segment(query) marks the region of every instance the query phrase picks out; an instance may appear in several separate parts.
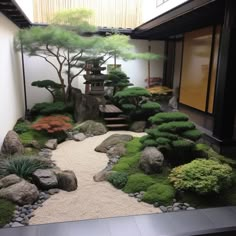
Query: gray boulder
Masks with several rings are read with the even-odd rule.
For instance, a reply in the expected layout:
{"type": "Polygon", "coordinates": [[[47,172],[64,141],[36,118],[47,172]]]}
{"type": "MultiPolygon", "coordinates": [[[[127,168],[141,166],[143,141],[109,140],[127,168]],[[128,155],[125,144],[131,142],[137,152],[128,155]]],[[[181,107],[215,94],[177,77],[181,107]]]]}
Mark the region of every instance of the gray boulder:
{"type": "Polygon", "coordinates": [[[24,147],[21,142],[17,133],[16,132],[11,130],[11,131],[8,132],[4,139],[3,144],[1,150],[3,154],[7,154],[11,155],[16,154],[23,154],[24,150],[24,147]]]}
{"type": "Polygon", "coordinates": [[[135,121],[130,127],[130,131],[137,132],[144,132],[144,131],[146,127],[146,123],[148,122],[144,121],[135,121]]]}
{"type": "Polygon", "coordinates": [[[36,185],[40,188],[46,190],[53,188],[57,188],[58,186],[58,182],[57,177],[52,170],[48,169],[37,169],[32,175],[33,180],[36,185]]]}
{"type": "Polygon", "coordinates": [[[73,139],[76,141],[84,141],[82,140],[86,139],[86,135],[83,133],[78,133],[73,135],[73,139]]]}
{"type": "Polygon", "coordinates": [[[103,141],[100,145],[95,148],[95,151],[100,152],[107,153],[108,150],[120,143],[125,143],[132,140],[134,138],[130,135],[120,134],[113,134],[103,141]]]}
{"type": "Polygon", "coordinates": [[[12,175],[9,175],[1,179],[0,180],[0,189],[3,188],[5,188],[12,185],[20,182],[21,180],[21,178],[14,174],[10,174],[12,175]]]}
{"type": "Polygon", "coordinates": [[[63,171],[59,170],[54,170],[55,175],[56,174],[58,182],[58,188],[69,192],[77,189],[77,179],[73,171],[67,170],[63,171]]]}
{"type": "Polygon", "coordinates": [[[96,122],[92,120],[88,120],[83,123],[77,126],[75,129],[79,130],[79,132],[81,132],[88,136],[91,135],[92,135],[92,136],[105,134],[107,131],[107,130],[104,124],[99,122],[96,122]]]}
{"type": "Polygon", "coordinates": [[[160,172],[161,168],[163,165],[164,161],[164,157],[163,155],[157,148],[153,147],[146,147],[142,152],[142,153],[139,164],[140,168],[147,174],[150,174],[160,172]]]}
{"type": "Polygon", "coordinates": [[[82,94],[80,90],[78,89],[73,88],[72,91],[72,95],[74,103],[74,117],[76,121],[80,123],[85,121],[88,120],[95,120],[99,118],[99,101],[94,96],[86,94],[82,94]]]}
{"type": "Polygon", "coordinates": [[[39,192],[36,186],[22,179],[21,180],[21,181],[15,184],[9,186],[0,190],[0,198],[3,198],[16,203],[16,204],[21,205],[31,204],[35,202],[38,198],[39,194],[39,192]]]}
{"type": "Polygon", "coordinates": [[[57,139],[49,139],[45,144],[45,148],[52,149],[50,150],[55,150],[57,148],[58,142],[57,144],[57,139]]]}

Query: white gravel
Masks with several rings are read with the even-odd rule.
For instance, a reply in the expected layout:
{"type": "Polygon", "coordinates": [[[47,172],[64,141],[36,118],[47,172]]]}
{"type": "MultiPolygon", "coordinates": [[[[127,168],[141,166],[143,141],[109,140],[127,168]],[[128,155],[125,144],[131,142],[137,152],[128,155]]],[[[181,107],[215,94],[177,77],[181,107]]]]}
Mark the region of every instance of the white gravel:
{"type": "Polygon", "coordinates": [[[99,145],[104,139],[115,133],[124,134],[130,134],[134,136],[141,136],[144,134],[139,134],[127,131],[114,131],[101,135],[88,138],[81,142],[67,141],[59,145],[53,153],[52,160],[54,160],[59,167],[64,170],[73,170],[77,176],[78,182],[78,188],[76,191],[70,192],[61,191],[57,194],[53,196],[42,205],[44,206],[34,211],[35,216],[30,220],[30,224],[42,224],[49,223],[101,218],[120,216],[135,215],[141,214],[156,213],[160,212],[159,208],[155,208],[151,205],[141,202],[142,203],[137,202],[137,199],[130,197],[122,191],[115,188],[107,182],[94,182],[93,177],[96,173],[105,168],[108,159],[105,153],[99,153],[94,151],[95,147],[99,145]]]}

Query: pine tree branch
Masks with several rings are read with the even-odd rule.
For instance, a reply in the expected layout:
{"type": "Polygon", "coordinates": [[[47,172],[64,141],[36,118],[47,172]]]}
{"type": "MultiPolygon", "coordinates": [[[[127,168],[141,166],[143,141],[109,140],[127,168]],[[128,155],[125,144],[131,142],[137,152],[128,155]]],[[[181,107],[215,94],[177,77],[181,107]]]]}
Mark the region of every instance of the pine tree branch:
{"type": "Polygon", "coordinates": [[[44,59],[46,60],[44,61],[46,61],[54,67],[57,72],[58,73],[59,73],[59,69],[50,61],[47,59],[48,58],[41,55],[37,54],[36,56],[38,56],[44,59]]]}

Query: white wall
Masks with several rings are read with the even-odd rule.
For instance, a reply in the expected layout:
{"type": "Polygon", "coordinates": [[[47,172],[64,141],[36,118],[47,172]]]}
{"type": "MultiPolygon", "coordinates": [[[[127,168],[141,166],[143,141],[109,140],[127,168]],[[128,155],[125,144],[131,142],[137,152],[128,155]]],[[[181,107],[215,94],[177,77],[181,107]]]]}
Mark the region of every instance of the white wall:
{"type": "MultiPolygon", "coordinates": [[[[55,80],[57,83],[58,81],[57,75],[55,69],[41,58],[35,57],[31,57],[25,56],[25,68],[27,89],[28,107],[31,108],[35,103],[51,101],[52,99],[50,94],[46,90],[31,86],[31,82],[38,80],[43,80],[48,79],[55,80]]],[[[122,70],[130,77],[130,81],[136,86],[140,86],[145,87],[146,85],[145,80],[148,75],[148,70],[147,61],[141,60],[124,61],[118,59],[116,64],[122,64],[122,70]]],[[[151,46],[151,52],[159,54],[163,56],[164,54],[164,42],[160,41],[152,41],[148,42],[147,40],[131,40],[131,42],[135,47],[135,52],[147,52],[149,43],[151,46]]],[[[163,77],[163,58],[151,62],[151,77],[163,77]]],[[[78,79],[74,79],[73,86],[79,88],[84,92],[85,85],[83,84],[84,80],[82,74],[78,79]]],[[[108,62],[108,64],[113,64],[115,60],[111,59],[108,62]]]]}
{"type": "Polygon", "coordinates": [[[15,52],[13,44],[14,35],[18,32],[18,27],[10,21],[0,12],[0,73],[0,112],[1,110],[0,119],[0,147],[5,136],[8,131],[12,129],[18,118],[22,117],[24,113],[24,103],[22,71],[22,67],[20,53],[15,52]]]}
{"type": "Polygon", "coordinates": [[[142,23],[144,23],[166,12],[189,0],[168,0],[162,4],[158,6],[157,5],[157,0],[144,0],[142,10],[143,8],[142,17],[142,23]]]}
{"type": "Polygon", "coordinates": [[[25,14],[29,19],[32,23],[33,21],[33,0],[15,0],[16,2],[25,14]]]}

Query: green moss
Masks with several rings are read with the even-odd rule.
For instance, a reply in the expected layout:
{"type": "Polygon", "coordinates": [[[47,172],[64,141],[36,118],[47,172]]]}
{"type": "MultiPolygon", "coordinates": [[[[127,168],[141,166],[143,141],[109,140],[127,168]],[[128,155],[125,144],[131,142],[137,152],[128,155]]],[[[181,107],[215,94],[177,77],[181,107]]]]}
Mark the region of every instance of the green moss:
{"type": "Polygon", "coordinates": [[[126,154],[127,152],[126,156],[127,155],[137,154],[137,152],[140,152],[142,145],[140,142],[140,138],[133,138],[131,141],[127,142],[126,147],[126,154]]]}
{"type": "Polygon", "coordinates": [[[116,173],[111,173],[113,174],[109,175],[108,180],[112,185],[119,189],[123,188],[126,184],[128,180],[128,176],[127,173],[123,172],[114,172],[116,173]]]}
{"type": "Polygon", "coordinates": [[[124,162],[122,163],[121,164],[119,160],[119,164],[118,162],[117,164],[113,166],[112,170],[114,171],[121,172],[128,172],[130,168],[129,164],[124,162]]]}
{"type": "Polygon", "coordinates": [[[173,121],[187,121],[189,119],[188,116],[183,113],[179,112],[161,112],[163,113],[159,113],[149,118],[149,121],[154,124],[160,124],[173,121]]]}
{"type": "Polygon", "coordinates": [[[28,144],[29,146],[32,141],[33,140],[39,141],[37,142],[43,147],[46,142],[49,138],[49,136],[45,133],[33,130],[30,130],[30,131],[23,133],[19,135],[21,141],[23,145],[27,146],[28,144]]]}
{"type": "Polygon", "coordinates": [[[11,221],[11,219],[13,216],[15,208],[15,205],[12,203],[4,199],[0,199],[0,227],[2,227],[11,221]]]}
{"type": "Polygon", "coordinates": [[[192,122],[186,121],[172,121],[174,122],[165,123],[158,126],[158,130],[164,132],[180,133],[185,131],[194,129],[195,127],[195,126],[192,122]]]}
{"type": "Polygon", "coordinates": [[[201,138],[202,134],[202,132],[198,131],[200,130],[194,129],[192,130],[188,130],[180,134],[182,137],[189,139],[193,141],[196,141],[201,138]]]}
{"type": "Polygon", "coordinates": [[[21,134],[25,132],[27,132],[31,129],[30,128],[29,122],[23,121],[18,121],[14,127],[13,129],[16,133],[21,134]]]}
{"type": "Polygon", "coordinates": [[[149,176],[144,174],[138,173],[139,174],[134,174],[129,176],[128,179],[128,181],[123,190],[124,192],[129,193],[133,193],[142,191],[146,191],[148,187],[154,184],[156,182],[149,176]]]}
{"type": "Polygon", "coordinates": [[[160,183],[156,183],[148,188],[144,195],[142,200],[145,202],[154,204],[153,203],[157,202],[160,204],[165,205],[169,205],[173,200],[175,196],[175,192],[174,188],[170,185],[160,183]]]}

